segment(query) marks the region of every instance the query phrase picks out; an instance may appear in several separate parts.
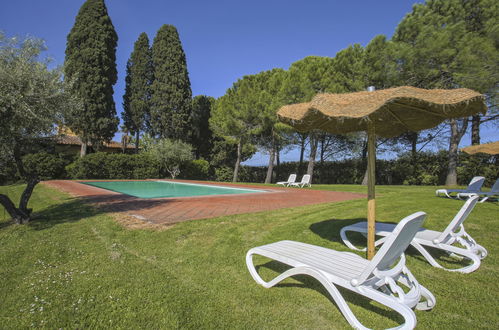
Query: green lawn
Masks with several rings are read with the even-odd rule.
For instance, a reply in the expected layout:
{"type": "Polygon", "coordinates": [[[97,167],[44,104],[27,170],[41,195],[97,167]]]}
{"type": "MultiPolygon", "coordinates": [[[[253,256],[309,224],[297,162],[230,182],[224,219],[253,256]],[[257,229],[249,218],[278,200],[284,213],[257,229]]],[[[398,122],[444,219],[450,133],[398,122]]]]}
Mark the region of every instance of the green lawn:
{"type": "MultiPolygon", "coordinates": [[[[0,328],[18,329],[30,326],[52,328],[208,328],[339,328],[349,328],[349,324],[316,281],[306,277],[288,279],[272,289],[265,289],[254,282],[246,269],[245,254],[252,247],[284,239],[296,240],[339,250],[348,250],[339,240],[339,229],[343,226],[366,218],[366,200],[359,200],[180,223],[163,231],[125,229],[110,216],[82,204],[66,194],[38,185],[31,201],[37,219],[28,225],[14,225],[7,221],[0,207],[0,328]]],[[[452,273],[433,268],[412,250],[408,251],[408,265],[419,281],[433,292],[437,299],[437,306],[430,312],[416,312],[419,327],[444,329],[499,328],[499,266],[497,242],[498,203],[478,204],[465,225],[469,233],[490,252],[479,270],[471,274],[452,273]]],[[[433,229],[443,229],[461,206],[462,201],[434,197],[435,187],[379,186],[377,190],[377,214],[380,221],[396,222],[405,216],[421,210],[429,214],[424,226],[433,229]]],[[[345,294],[358,318],[367,326],[379,328],[396,325],[400,319],[396,314],[353,294],[345,294]]],[[[262,258],[255,261],[267,279],[283,269],[280,265],[262,258]]],[[[364,192],[365,187],[345,185],[313,187],[319,189],[364,192]]],[[[0,186],[0,192],[19,197],[22,186],[0,186]]]]}

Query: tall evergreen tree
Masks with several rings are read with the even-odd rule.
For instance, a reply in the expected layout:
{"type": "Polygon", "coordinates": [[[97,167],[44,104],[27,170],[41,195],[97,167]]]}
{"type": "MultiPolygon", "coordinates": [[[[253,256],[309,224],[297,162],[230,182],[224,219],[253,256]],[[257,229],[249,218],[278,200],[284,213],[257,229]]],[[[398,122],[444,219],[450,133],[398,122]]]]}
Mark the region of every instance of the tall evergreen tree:
{"type": "Polygon", "coordinates": [[[215,98],[203,95],[199,95],[194,97],[192,103],[192,132],[191,141],[194,151],[196,159],[203,158],[207,160],[210,159],[214,143],[214,137],[209,125],[209,121],[211,110],[215,103],[215,98]]]}
{"type": "Polygon", "coordinates": [[[146,33],[141,33],[134,45],[134,49],[127,63],[127,69],[125,93],[123,97],[123,110],[122,117],[124,121],[124,125],[135,138],[136,151],[138,152],[139,144],[140,132],[144,130],[149,115],[150,95],[150,85],[152,81],[152,65],[151,50],[149,46],[149,40],[146,33]]]}
{"type": "Polygon", "coordinates": [[[165,24],[158,31],[152,45],[152,56],[154,72],[154,80],[151,86],[152,95],[151,98],[151,125],[152,133],[157,136],[187,141],[190,134],[190,118],[192,102],[191,100],[192,94],[187,68],[186,59],[177,30],[174,26],[165,24]]]}
{"type": "Polygon", "coordinates": [[[109,140],[114,136],[119,122],[113,98],[113,86],[117,81],[116,58],[117,36],[103,0],[87,0],[82,6],[76,18],[75,23],[67,37],[67,42],[65,64],[65,78],[73,84],[73,90],[81,98],[83,105],[82,110],[74,109],[68,119],[68,124],[80,137],[82,141],[81,156],[85,155],[87,143],[91,142],[98,146],[101,141],[109,140]]]}

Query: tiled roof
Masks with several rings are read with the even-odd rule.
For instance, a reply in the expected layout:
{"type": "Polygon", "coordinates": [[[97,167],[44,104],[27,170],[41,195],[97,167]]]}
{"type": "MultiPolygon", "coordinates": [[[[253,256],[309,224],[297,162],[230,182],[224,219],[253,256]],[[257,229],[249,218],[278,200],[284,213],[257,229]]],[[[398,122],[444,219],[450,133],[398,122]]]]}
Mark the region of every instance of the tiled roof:
{"type": "MultiPolygon", "coordinates": [[[[76,145],[81,146],[81,141],[79,137],[71,135],[58,135],[53,138],[55,139],[57,144],[62,145],[76,145]]],[[[108,148],[117,149],[122,149],[122,146],[123,147],[121,143],[116,141],[110,141],[109,143],[105,142],[104,142],[103,146],[108,148]]],[[[125,147],[128,149],[134,149],[136,145],[132,144],[129,144],[125,147]]]]}

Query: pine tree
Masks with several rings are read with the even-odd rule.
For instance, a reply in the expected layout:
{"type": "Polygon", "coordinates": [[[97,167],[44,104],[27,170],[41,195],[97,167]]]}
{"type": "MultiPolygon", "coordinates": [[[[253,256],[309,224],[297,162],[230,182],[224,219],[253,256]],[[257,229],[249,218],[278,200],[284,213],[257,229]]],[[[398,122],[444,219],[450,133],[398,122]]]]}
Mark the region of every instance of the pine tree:
{"type": "Polygon", "coordinates": [[[83,105],[82,110],[74,110],[68,118],[68,124],[80,137],[82,141],[82,157],[86,152],[86,146],[89,141],[98,146],[101,141],[110,140],[115,134],[119,121],[116,114],[115,104],[113,98],[113,86],[117,81],[116,58],[117,36],[103,0],[87,0],[82,6],[76,18],[75,23],[67,38],[65,65],[65,78],[73,84],[73,90],[80,98],[83,105]]]}
{"type": "MultiPolygon", "coordinates": [[[[498,80],[498,47],[494,37],[496,28],[489,28],[497,24],[497,15],[498,9],[497,1],[483,0],[470,0],[466,1],[448,0],[430,0],[423,4],[415,5],[413,11],[404,18],[397,27],[394,38],[401,46],[402,77],[406,84],[424,88],[451,88],[462,87],[471,88],[488,95],[496,95],[498,80]]],[[[450,126],[448,171],[446,185],[457,185],[457,173],[458,145],[468,126],[468,118],[463,118],[459,126],[457,120],[453,119],[449,120],[450,126]]],[[[479,131],[480,118],[475,116],[477,124],[474,130],[479,131]]]]}
{"type": "Polygon", "coordinates": [[[151,101],[151,128],[153,135],[186,141],[190,135],[190,120],[192,101],[191,102],[192,93],[187,68],[186,59],[177,30],[174,26],[165,24],[158,31],[152,46],[152,56],[154,72],[154,80],[151,87],[152,94],[151,101]]]}
{"type": "Polygon", "coordinates": [[[122,117],[124,121],[124,125],[135,138],[136,151],[138,151],[139,144],[140,132],[144,130],[149,115],[150,95],[150,85],[152,81],[152,64],[151,51],[149,45],[149,40],[146,33],[141,33],[134,45],[134,49],[127,63],[127,69],[125,93],[123,97],[123,110],[122,117]]]}

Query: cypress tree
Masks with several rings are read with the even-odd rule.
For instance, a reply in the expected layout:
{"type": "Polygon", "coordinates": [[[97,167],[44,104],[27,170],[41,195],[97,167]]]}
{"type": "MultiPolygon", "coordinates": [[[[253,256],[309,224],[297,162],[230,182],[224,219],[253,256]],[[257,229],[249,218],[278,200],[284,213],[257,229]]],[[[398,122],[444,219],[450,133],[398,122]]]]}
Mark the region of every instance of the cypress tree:
{"type": "Polygon", "coordinates": [[[146,33],[141,33],[134,45],[134,49],[127,63],[127,68],[125,93],[123,97],[123,110],[122,117],[124,121],[124,125],[132,134],[136,136],[136,151],[138,151],[140,133],[145,127],[149,112],[150,94],[150,86],[152,79],[152,64],[151,51],[149,45],[149,40],[146,33]]]}
{"type": "Polygon", "coordinates": [[[192,103],[191,99],[192,95],[188,74],[185,55],[179,37],[177,30],[174,26],[165,24],[158,31],[152,46],[152,54],[154,73],[154,80],[151,86],[151,128],[153,135],[186,141],[190,135],[190,116],[192,103]]]}
{"type": "Polygon", "coordinates": [[[82,103],[82,110],[73,110],[68,119],[68,124],[80,137],[82,141],[82,157],[86,152],[86,145],[89,141],[98,146],[101,141],[110,140],[116,132],[119,121],[116,114],[115,104],[113,98],[113,86],[117,80],[116,58],[117,36],[103,0],[87,0],[80,9],[73,27],[67,37],[67,42],[65,64],[65,78],[73,84],[73,90],[79,97],[82,103]]]}
{"type": "Polygon", "coordinates": [[[199,95],[194,97],[192,101],[192,133],[191,142],[194,148],[196,159],[203,158],[208,160],[211,156],[214,142],[214,137],[209,125],[209,120],[212,109],[215,103],[215,98],[203,95],[199,95]]]}

